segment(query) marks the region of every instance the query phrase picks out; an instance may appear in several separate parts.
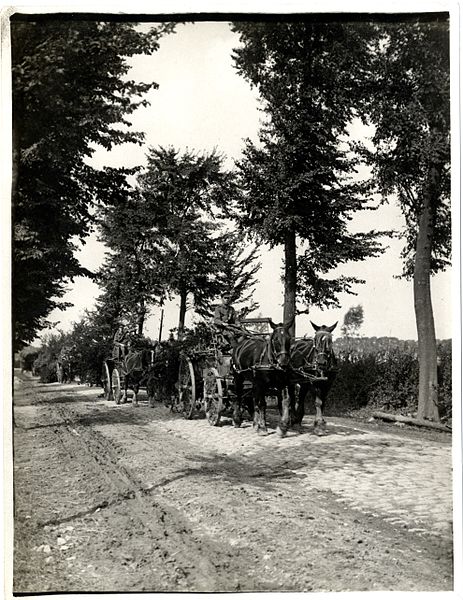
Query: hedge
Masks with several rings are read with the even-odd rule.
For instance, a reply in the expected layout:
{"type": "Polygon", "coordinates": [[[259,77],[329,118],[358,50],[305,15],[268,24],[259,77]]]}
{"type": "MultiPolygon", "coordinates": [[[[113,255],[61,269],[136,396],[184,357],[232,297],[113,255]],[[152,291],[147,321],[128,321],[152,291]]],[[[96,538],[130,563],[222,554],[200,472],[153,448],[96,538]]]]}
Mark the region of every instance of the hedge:
{"type": "MultiPolygon", "coordinates": [[[[404,415],[416,413],[417,409],[419,366],[417,356],[417,343],[413,341],[404,341],[393,338],[369,338],[347,339],[336,340],[334,345],[338,358],[338,373],[327,400],[326,414],[342,413],[366,407],[404,415]]],[[[438,341],[438,400],[441,419],[448,422],[451,418],[452,396],[452,357],[451,340],[438,341]]]]}

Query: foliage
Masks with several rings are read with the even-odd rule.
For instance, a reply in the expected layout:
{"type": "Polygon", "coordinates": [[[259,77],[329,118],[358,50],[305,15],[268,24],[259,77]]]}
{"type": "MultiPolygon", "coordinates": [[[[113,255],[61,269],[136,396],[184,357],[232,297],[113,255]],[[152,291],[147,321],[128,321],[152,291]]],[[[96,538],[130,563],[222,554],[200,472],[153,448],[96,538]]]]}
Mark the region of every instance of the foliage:
{"type": "Polygon", "coordinates": [[[109,168],[99,170],[89,166],[88,160],[99,145],[107,149],[122,143],[140,143],[144,135],[130,130],[127,115],[147,103],[143,96],[155,83],[137,83],[126,77],[129,69],[128,58],[137,54],[157,51],[160,35],[173,29],[171,25],[161,25],[143,34],[131,23],[42,19],[23,21],[18,17],[11,22],[13,114],[13,308],[15,324],[15,349],[34,339],[36,331],[47,324],[46,317],[53,308],[67,308],[60,300],[65,291],[65,283],[78,275],[90,275],[78,262],[74,255],[77,240],[83,240],[91,230],[92,208],[96,202],[104,203],[114,197],[125,184],[126,172],[109,168]]]}
{"type": "Polygon", "coordinates": [[[72,345],[74,349],[73,356],[73,372],[79,378],[80,382],[95,385],[100,384],[103,362],[110,354],[111,346],[110,341],[106,338],[100,336],[102,332],[95,319],[95,313],[88,313],[86,317],[74,324],[72,329],[69,334],[69,341],[72,345]]]}
{"type": "Polygon", "coordinates": [[[48,383],[57,381],[57,361],[62,347],[68,344],[68,334],[63,332],[59,332],[55,334],[50,333],[44,336],[42,339],[40,350],[33,366],[35,374],[39,376],[41,382],[48,383]]]}
{"type": "Polygon", "coordinates": [[[28,346],[20,350],[19,355],[20,367],[22,371],[27,371],[32,372],[34,362],[38,356],[39,352],[40,352],[40,348],[33,346],[28,346]]]}
{"type": "MultiPolygon", "coordinates": [[[[339,414],[366,407],[406,415],[416,413],[418,405],[417,387],[419,367],[417,357],[418,346],[416,341],[403,341],[396,338],[339,338],[334,343],[334,348],[338,358],[338,372],[327,400],[327,412],[339,414]]],[[[439,413],[442,421],[450,421],[452,416],[452,379],[451,340],[444,340],[438,343],[439,405],[439,413]]]]}
{"type": "Polygon", "coordinates": [[[222,170],[222,157],[215,151],[209,154],[197,154],[187,150],[182,154],[172,148],[150,148],[146,171],[138,176],[139,191],[137,207],[145,217],[142,235],[150,247],[154,246],[162,258],[156,262],[158,269],[155,277],[167,294],[178,294],[180,298],[179,332],[183,330],[188,298],[192,298],[195,309],[201,314],[207,314],[210,310],[212,300],[221,293],[224,287],[233,287],[236,296],[242,296],[254,282],[253,277],[258,267],[251,267],[256,255],[242,256],[243,237],[226,231],[220,218],[237,189],[232,174],[222,170]]]}
{"type": "Polygon", "coordinates": [[[414,271],[416,243],[424,197],[427,193],[431,168],[437,169],[437,182],[433,189],[432,208],[432,274],[450,265],[451,239],[450,173],[450,80],[448,23],[439,21],[429,22],[416,21],[390,24],[379,28],[374,50],[374,61],[371,71],[372,80],[368,88],[371,92],[368,114],[375,127],[375,133],[373,137],[374,151],[363,153],[373,167],[373,176],[379,190],[385,195],[396,194],[406,220],[406,226],[402,237],[407,242],[401,255],[404,259],[404,275],[410,277],[414,271]]]}
{"type": "MultiPolygon", "coordinates": [[[[291,236],[300,240],[297,267],[292,274],[286,273],[286,283],[290,277],[300,300],[309,305],[338,306],[337,295],[341,292],[351,292],[352,285],[362,281],[356,278],[344,276],[329,279],[329,272],[340,264],[378,255],[382,251],[378,242],[379,232],[351,233],[347,226],[355,212],[372,206],[365,194],[364,186],[355,181],[358,158],[350,153],[343,141],[352,118],[356,116],[355,107],[362,93],[364,67],[369,60],[368,46],[370,29],[344,23],[305,22],[233,23],[233,29],[240,34],[241,46],[234,51],[234,59],[238,72],[258,88],[267,118],[261,129],[258,145],[246,140],[243,159],[237,165],[244,194],[238,198],[239,216],[242,227],[251,229],[258,239],[272,246],[289,243],[291,236]]],[[[296,261],[296,247],[284,258],[296,261]]]]}
{"type": "Polygon", "coordinates": [[[363,307],[360,305],[350,307],[344,316],[343,324],[341,328],[341,331],[344,336],[348,336],[357,335],[359,330],[363,323],[364,318],[364,314],[363,307]]]}
{"type": "Polygon", "coordinates": [[[163,260],[160,237],[153,226],[151,213],[135,190],[127,190],[126,195],[121,195],[116,201],[100,210],[98,221],[101,241],[109,248],[103,265],[97,273],[97,280],[107,296],[112,296],[114,304],[114,318],[124,318],[142,334],[145,320],[148,315],[150,305],[162,303],[165,296],[165,291],[162,281],[161,265],[163,260]]]}
{"type": "MultiPolygon", "coordinates": [[[[220,295],[225,291],[230,292],[230,300],[233,305],[241,305],[239,312],[240,318],[244,317],[258,308],[258,303],[253,300],[254,287],[257,282],[255,276],[262,265],[257,261],[258,251],[256,247],[247,247],[245,234],[235,231],[223,233],[218,240],[220,251],[220,263],[216,274],[220,289],[220,295]]],[[[212,308],[209,304],[205,309],[198,307],[197,312],[201,317],[212,318],[212,308]]]]}

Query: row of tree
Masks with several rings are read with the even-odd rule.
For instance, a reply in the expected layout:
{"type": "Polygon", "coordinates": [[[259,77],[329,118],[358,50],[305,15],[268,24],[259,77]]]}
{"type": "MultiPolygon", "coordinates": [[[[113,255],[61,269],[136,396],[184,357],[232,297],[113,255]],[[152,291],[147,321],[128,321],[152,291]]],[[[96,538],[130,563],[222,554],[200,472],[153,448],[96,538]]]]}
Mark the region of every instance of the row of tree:
{"type": "Polygon", "coordinates": [[[241,43],[232,54],[237,71],[258,89],[266,119],[256,144],[246,140],[243,155],[233,172],[223,171],[220,154],[180,153],[172,148],[150,148],[145,170],[92,169],[87,160],[97,144],[107,148],[128,141],[141,143],[142,135],[132,132],[125,117],[144,102],[142,95],[156,83],[137,84],[127,78],[129,56],[157,51],[160,35],[174,31],[171,24],[156,25],[147,34],[128,23],[76,22],[16,22],[12,23],[14,154],[14,316],[17,347],[32,339],[64,292],[63,282],[84,272],[74,257],[75,244],[97,222],[109,252],[98,278],[105,292],[100,300],[112,323],[125,314],[134,317],[141,333],[149,306],[175,293],[180,299],[179,332],[183,329],[188,302],[205,314],[221,288],[232,287],[237,301],[251,292],[257,267],[255,252],[243,253],[247,235],[260,244],[284,247],[284,321],[293,318],[299,300],[307,307],[337,305],[339,292],[350,291],[357,278],[329,276],[334,268],[350,261],[360,261],[382,253],[381,230],[353,234],[348,226],[356,211],[375,208],[374,191],[384,200],[396,193],[407,220],[404,275],[414,278],[420,369],[419,417],[437,418],[436,345],[430,293],[430,275],[448,264],[450,256],[449,157],[449,83],[448,22],[444,19],[409,19],[398,22],[362,21],[312,16],[308,19],[232,23],[241,43]],[[371,147],[349,143],[348,129],[356,118],[375,126],[371,147]],[[362,162],[372,168],[372,179],[359,182],[358,169],[362,162]],[[129,175],[136,175],[136,185],[129,184],[129,175]]]}
{"type": "Polygon", "coordinates": [[[228,206],[232,204],[237,189],[234,175],[222,170],[222,158],[216,151],[209,154],[181,153],[172,148],[151,148],[147,158],[147,167],[137,176],[137,185],[126,189],[126,194],[107,204],[99,213],[99,226],[101,239],[110,250],[98,277],[107,301],[113,305],[114,319],[124,317],[142,334],[146,317],[152,304],[162,305],[165,299],[174,295],[179,298],[180,310],[178,325],[178,335],[183,336],[186,311],[192,305],[201,316],[210,315],[211,303],[225,290],[231,292],[233,301],[247,303],[246,312],[253,310],[256,306],[251,299],[252,288],[256,282],[255,275],[259,267],[256,250],[246,244],[244,234],[231,229],[226,219],[228,206]]]}

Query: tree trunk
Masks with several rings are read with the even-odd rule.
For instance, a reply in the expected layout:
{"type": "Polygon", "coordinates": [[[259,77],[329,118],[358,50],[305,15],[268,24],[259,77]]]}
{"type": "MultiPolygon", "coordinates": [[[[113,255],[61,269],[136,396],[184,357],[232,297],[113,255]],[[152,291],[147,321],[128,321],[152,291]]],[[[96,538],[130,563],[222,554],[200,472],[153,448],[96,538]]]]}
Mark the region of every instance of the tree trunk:
{"type": "Polygon", "coordinates": [[[137,316],[137,331],[138,335],[142,336],[143,334],[144,324],[146,312],[144,299],[142,298],[141,297],[137,316]]]}
{"type": "Polygon", "coordinates": [[[178,338],[179,340],[183,339],[185,327],[186,305],[187,301],[187,297],[188,293],[186,289],[182,288],[180,291],[180,309],[178,327],[178,338]]]}
{"type": "MultiPolygon", "coordinates": [[[[296,294],[297,272],[296,239],[296,237],[294,229],[290,229],[287,234],[284,246],[285,271],[284,276],[284,308],[283,321],[286,323],[295,317],[296,309],[296,294]]],[[[295,337],[295,332],[296,330],[295,323],[294,321],[289,331],[291,337],[295,337]]]]}
{"type": "Polygon", "coordinates": [[[388,421],[392,421],[398,423],[402,423],[409,424],[417,426],[422,426],[437,429],[442,431],[446,431],[451,432],[451,427],[440,423],[436,423],[409,417],[387,413],[380,411],[376,411],[372,413],[372,417],[376,419],[380,419],[388,421]]]}
{"type": "Polygon", "coordinates": [[[432,204],[432,196],[436,186],[436,168],[430,168],[430,184],[424,194],[422,210],[419,220],[413,283],[415,312],[418,340],[419,378],[418,405],[417,417],[419,420],[426,419],[433,421],[439,421],[438,403],[437,360],[437,351],[431,294],[430,274],[431,268],[431,257],[433,233],[432,204]]]}

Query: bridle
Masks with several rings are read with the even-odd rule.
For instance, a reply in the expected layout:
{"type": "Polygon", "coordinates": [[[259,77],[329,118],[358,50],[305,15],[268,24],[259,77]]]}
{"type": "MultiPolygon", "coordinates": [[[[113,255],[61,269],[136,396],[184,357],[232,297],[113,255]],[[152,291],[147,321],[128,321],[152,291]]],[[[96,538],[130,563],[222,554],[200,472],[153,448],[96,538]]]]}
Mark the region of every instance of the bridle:
{"type": "Polygon", "coordinates": [[[330,332],[324,331],[320,331],[315,333],[314,340],[314,344],[313,348],[315,352],[315,363],[318,368],[323,371],[328,367],[331,361],[332,351],[332,337],[330,332]]]}
{"type": "MultiPolygon", "coordinates": [[[[276,335],[279,330],[285,331],[284,325],[280,326],[275,326],[270,336],[265,343],[257,363],[253,367],[241,368],[240,369],[242,353],[245,351],[245,347],[249,342],[252,346],[253,341],[252,336],[248,339],[244,340],[243,344],[238,348],[237,353],[234,359],[234,371],[237,373],[241,373],[252,370],[256,368],[263,368],[284,369],[287,365],[281,365],[280,361],[281,357],[285,356],[288,357],[288,365],[289,363],[290,350],[285,348],[284,342],[281,349],[277,349],[276,344],[275,346],[276,335]]],[[[284,341],[284,332],[283,334],[283,343],[284,341]]]]}
{"type": "Polygon", "coordinates": [[[275,327],[272,333],[270,338],[270,342],[271,358],[281,367],[279,359],[283,356],[287,356],[289,361],[290,350],[285,348],[284,338],[285,326],[281,325],[275,327]],[[275,339],[277,332],[281,331],[283,329],[283,334],[281,337],[283,338],[283,342],[280,350],[277,350],[275,346],[275,339]]]}

